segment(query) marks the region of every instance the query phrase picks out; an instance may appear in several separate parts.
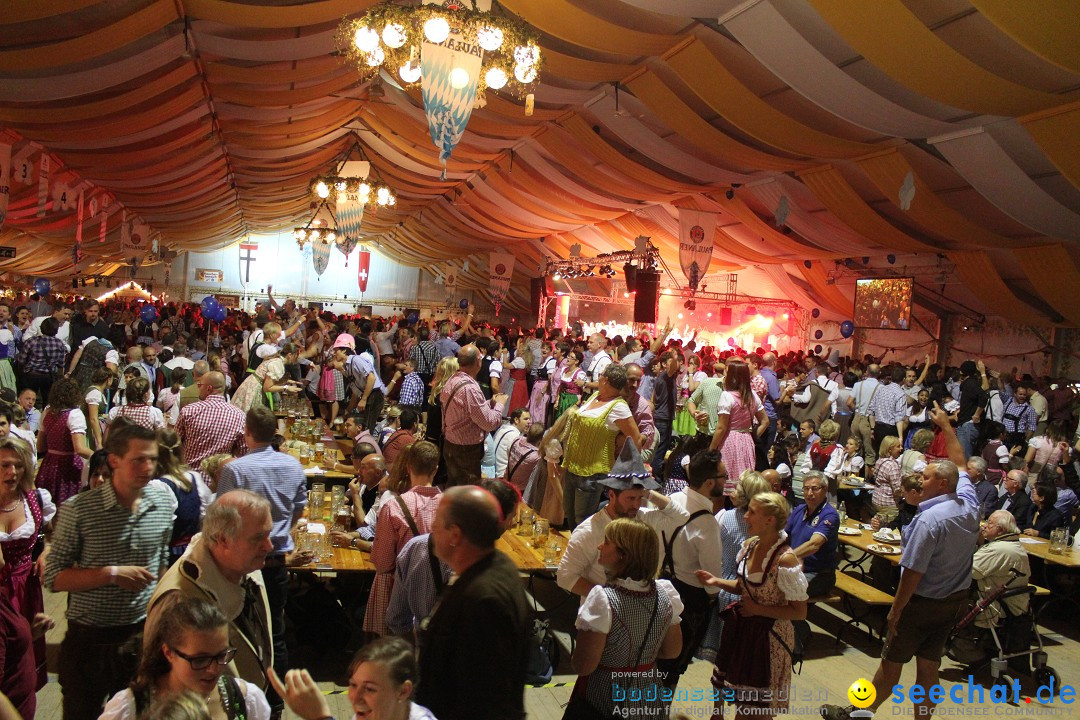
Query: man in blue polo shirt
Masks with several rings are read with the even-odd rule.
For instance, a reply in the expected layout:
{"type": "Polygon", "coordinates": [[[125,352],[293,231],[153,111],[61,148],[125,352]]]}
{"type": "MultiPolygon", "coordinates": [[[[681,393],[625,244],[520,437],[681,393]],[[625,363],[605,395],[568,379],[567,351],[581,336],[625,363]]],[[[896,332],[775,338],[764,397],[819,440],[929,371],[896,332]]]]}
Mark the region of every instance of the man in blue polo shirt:
{"type": "MultiPolygon", "coordinates": [[[[951,425],[949,416],[935,403],[930,417],[945,437],[949,460],[929,464],[923,472],[923,500],[913,521],[906,528],[901,562],[902,574],[888,617],[888,634],[883,648],[882,660],[872,680],[878,695],[869,709],[873,711],[888,697],[899,680],[903,666],[914,657],[916,661],[915,682],[925,689],[938,684],[940,660],[958,611],[966,601],[972,577],[973,557],[980,529],[981,505],[965,468],[966,454],[951,425]]],[[[929,692],[923,700],[915,704],[915,717],[931,717],[936,704],[929,692]]],[[[820,710],[826,719],[845,719],[853,709],[825,704],[820,710]]]]}
{"type": "MultiPolygon", "coordinates": [[[[804,504],[796,506],[788,518],[786,529],[789,543],[796,555],[801,559],[808,584],[807,593],[812,597],[828,594],[835,584],[837,561],[839,514],[827,501],[828,484],[824,474],[813,470],[803,477],[804,504]]],[[[792,658],[797,662],[802,657],[805,640],[810,634],[809,624],[804,620],[795,622],[795,645],[792,658]]]]}

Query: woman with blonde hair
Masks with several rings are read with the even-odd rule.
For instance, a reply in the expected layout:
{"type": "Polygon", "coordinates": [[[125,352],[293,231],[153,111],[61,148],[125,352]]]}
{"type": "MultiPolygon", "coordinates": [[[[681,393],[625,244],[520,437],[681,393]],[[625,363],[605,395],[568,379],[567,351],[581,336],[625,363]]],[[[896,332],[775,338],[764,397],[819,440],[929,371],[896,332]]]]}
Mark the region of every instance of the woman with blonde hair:
{"type": "Polygon", "coordinates": [[[659,563],[659,549],[655,531],[639,519],[617,518],[607,525],[599,552],[599,560],[608,579],[606,584],[593,587],[579,609],[576,624],[578,633],[572,663],[579,675],[564,718],[660,716],[667,704],[657,693],[647,693],[658,685],[653,669],[657,658],[669,659],[679,655],[683,641],[680,624],[683,605],[678,593],[669,581],[656,579],[659,563]],[[616,683],[627,691],[624,700],[615,700],[612,689],[616,683]]]}
{"type": "MultiPolygon", "coordinates": [[[[447,382],[459,371],[459,364],[456,357],[450,356],[441,359],[436,366],[432,382],[431,391],[428,397],[428,408],[426,416],[425,438],[441,449],[443,440],[442,417],[442,404],[439,396],[447,382]]],[[[441,486],[445,484],[446,478],[446,469],[444,463],[440,463],[435,480],[435,484],[441,486]]]]}
{"type": "Polygon", "coordinates": [[[174,515],[174,525],[169,549],[170,565],[184,554],[193,536],[199,531],[206,508],[213,499],[213,495],[202,479],[199,473],[189,469],[182,460],[182,450],[180,440],[174,429],[158,430],[158,456],[154,482],[159,482],[166,486],[177,499],[178,505],[174,515]]]}
{"type": "Polygon", "coordinates": [[[880,444],[877,461],[873,469],[874,488],[871,498],[871,506],[875,515],[882,515],[889,521],[896,516],[902,492],[901,484],[904,476],[898,459],[904,451],[902,442],[898,436],[886,436],[880,444]]]}
{"type": "Polygon", "coordinates": [[[913,435],[910,448],[903,451],[900,457],[901,472],[905,475],[914,472],[921,472],[927,464],[926,452],[934,441],[935,435],[934,431],[926,428],[917,431],[913,435]]]}
{"type": "MultiPolygon", "coordinates": [[[[39,624],[37,616],[44,612],[43,593],[40,579],[44,573],[44,553],[35,551],[40,538],[40,549],[44,551],[44,533],[56,514],[57,509],[47,489],[35,490],[34,481],[35,472],[29,444],[11,434],[0,438],[0,564],[0,590],[8,599],[12,610],[26,620],[30,629],[39,624]]],[[[43,634],[33,644],[37,677],[34,689],[41,689],[46,683],[46,642],[43,634]]]]}
{"type": "Polygon", "coordinates": [[[296,352],[295,346],[290,343],[280,348],[276,342],[281,333],[281,327],[276,323],[267,323],[264,327],[264,342],[256,345],[251,351],[252,358],[258,358],[262,361],[253,369],[249,367],[245,378],[232,397],[231,403],[245,412],[257,405],[266,405],[273,409],[274,404],[273,397],[274,393],[289,392],[297,392],[300,387],[285,380],[285,357],[296,352]]]}
{"type": "Polygon", "coordinates": [[[761,438],[768,429],[769,421],[761,400],[751,389],[749,367],[742,359],[732,357],[727,361],[724,382],[724,389],[718,402],[717,415],[717,424],[709,450],[721,450],[729,476],[723,493],[729,498],[734,492],[736,483],[744,470],[755,468],[756,462],[756,449],[754,437],[754,421],[757,421],[756,437],[761,438]]]}
{"type": "Polygon", "coordinates": [[[784,528],[791,509],[784,497],[772,491],[758,494],[750,499],[745,515],[749,539],[745,541],[739,553],[736,579],[720,579],[701,569],[696,574],[701,582],[742,596],[740,601],[723,612],[724,624],[713,683],[717,690],[732,689],[739,717],[774,717],[788,708],[787,693],[769,693],[773,700],[761,701],[771,689],[788,687],[791,676],[790,652],[794,642],[793,621],[806,619],[807,583],[799,560],[790,547],[784,528]]]}

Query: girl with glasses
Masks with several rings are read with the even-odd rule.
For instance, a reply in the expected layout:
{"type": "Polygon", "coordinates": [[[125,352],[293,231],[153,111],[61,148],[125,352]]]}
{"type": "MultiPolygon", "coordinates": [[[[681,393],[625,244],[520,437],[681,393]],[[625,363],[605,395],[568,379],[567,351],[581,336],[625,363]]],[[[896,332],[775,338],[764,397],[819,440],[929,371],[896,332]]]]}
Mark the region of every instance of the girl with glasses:
{"type": "Polygon", "coordinates": [[[228,720],[244,717],[248,720],[269,720],[270,709],[263,691],[256,686],[234,677],[226,672],[236,652],[229,644],[227,620],[216,606],[203,599],[183,597],[178,593],[171,593],[159,602],[169,604],[155,626],[147,626],[140,664],[131,686],[110,698],[99,720],[136,720],[152,705],[185,691],[195,692],[204,701],[211,719],[228,720]]]}

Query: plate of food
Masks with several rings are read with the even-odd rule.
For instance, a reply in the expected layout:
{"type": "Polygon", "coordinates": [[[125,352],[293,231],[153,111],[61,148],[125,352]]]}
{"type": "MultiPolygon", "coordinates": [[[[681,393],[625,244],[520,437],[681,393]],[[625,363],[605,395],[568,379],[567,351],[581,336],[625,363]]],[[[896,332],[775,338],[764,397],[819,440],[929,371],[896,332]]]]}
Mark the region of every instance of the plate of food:
{"type": "Polygon", "coordinates": [[[901,536],[898,531],[887,528],[883,528],[872,534],[872,537],[880,542],[892,544],[899,544],[901,541],[901,536]]]}
{"type": "Polygon", "coordinates": [[[861,535],[862,531],[861,529],[847,526],[840,526],[838,529],[838,534],[843,535],[852,536],[856,536],[861,535]]]}
{"type": "Polygon", "coordinates": [[[868,545],[867,549],[871,552],[883,555],[897,555],[901,553],[901,549],[893,545],[875,544],[868,545]]]}

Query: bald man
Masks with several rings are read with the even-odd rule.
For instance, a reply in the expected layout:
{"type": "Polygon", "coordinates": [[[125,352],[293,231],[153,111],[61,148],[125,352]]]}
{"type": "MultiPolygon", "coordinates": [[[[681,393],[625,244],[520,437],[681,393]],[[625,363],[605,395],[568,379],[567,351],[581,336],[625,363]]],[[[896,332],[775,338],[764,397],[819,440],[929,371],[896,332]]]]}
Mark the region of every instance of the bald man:
{"type": "Polygon", "coordinates": [[[176,429],[183,448],[184,461],[191,468],[198,469],[205,458],[218,453],[226,453],[241,457],[246,451],[244,433],[246,421],[244,412],[228,402],[224,396],[225,380],[223,373],[211,371],[204,374],[194,385],[199,391],[199,401],[189,404],[180,411],[176,429]]]}
{"type": "Polygon", "coordinates": [[[768,482],[773,492],[783,494],[782,485],[782,476],[777,470],[769,468],[763,471],[760,474],[763,479],[768,482]]]}
{"type": "Polygon", "coordinates": [[[199,382],[210,370],[209,364],[204,360],[198,360],[193,364],[192,371],[193,384],[182,389],[179,395],[179,406],[181,410],[189,404],[199,401],[202,397],[199,382]]]}
{"type": "Polygon", "coordinates": [[[502,513],[493,494],[476,486],[452,487],[442,496],[431,532],[434,554],[458,575],[458,581],[446,588],[438,607],[431,617],[420,653],[421,682],[416,700],[441,720],[502,720],[525,717],[524,692],[531,625],[529,608],[514,562],[494,547],[502,532],[502,513]],[[473,686],[476,677],[486,678],[484,692],[476,692],[473,686]]]}

